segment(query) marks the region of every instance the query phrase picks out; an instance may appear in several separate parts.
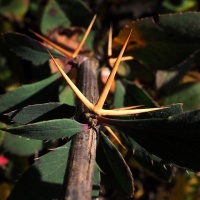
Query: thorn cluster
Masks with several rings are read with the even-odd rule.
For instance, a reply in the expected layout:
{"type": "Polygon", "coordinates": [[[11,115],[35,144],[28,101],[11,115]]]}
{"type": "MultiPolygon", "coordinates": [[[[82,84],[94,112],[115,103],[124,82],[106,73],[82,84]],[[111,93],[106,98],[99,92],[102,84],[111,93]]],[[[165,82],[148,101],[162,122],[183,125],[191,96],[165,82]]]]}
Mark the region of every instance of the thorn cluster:
{"type": "MultiPolygon", "coordinates": [[[[113,65],[112,70],[109,76],[102,92],[96,104],[95,105],[90,102],[81,92],[71,80],[68,76],[56,61],[51,53],[47,50],[50,56],[58,69],[68,84],[77,96],[88,109],[93,113],[99,116],[120,116],[137,114],[147,112],[158,110],[164,108],[156,108],[142,109],[136,108],[140,106],[136,106],[126,107],[116,109],[108,110],[103,109],[103,106],[110,90],[111,86],[113,82],[119,65],[121,61],[129,60],[134,58],[131,56],[123,57],[123,55],[132,33],[131,29],[130,32],[117,58],[110,58],[109,63],[112,67],[113,65]]],[[[85,33],[77,49],[72,53],[69,52],[42,36],[32,31],[35,35],[41,39],[49,45],[56,49],[60,52],[67,57],[72,58],[72,59],[76,58],[80,51],[89,34],[92,27],[96,18],[96,14],[92,20],[85,33]]],[[[112,56],[112,28],[111,26],[109,33],[108,50],[107,49],[108,56],[112,56]]],[[[105,127],[115,138],[117,138],[109,127],[105,127]]],[[[121,143],[118,138],[116,140],[120,143],[120,144],[124,149],[124,147],[121,143]]]]}

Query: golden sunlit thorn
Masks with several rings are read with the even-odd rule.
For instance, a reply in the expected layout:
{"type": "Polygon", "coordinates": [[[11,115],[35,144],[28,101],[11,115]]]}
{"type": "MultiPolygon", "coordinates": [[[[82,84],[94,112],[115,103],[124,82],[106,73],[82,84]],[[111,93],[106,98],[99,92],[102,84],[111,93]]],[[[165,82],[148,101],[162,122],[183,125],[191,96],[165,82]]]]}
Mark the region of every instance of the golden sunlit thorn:
{"type": "Polygon", "coordinates": [[[100,114],[102,108],[109,92],[111,86],[113,81],[119,65],[124,52],[129,40],[132,33],[132,30],[131,30],[126,40],[126,41],[123,46],[115,63],[107,81],[101,94],[96,105],[95,104],[94,111],[99,114],[100,114]]]}
{"type": "Polygon", "coordinates": [[[53,151],[57,148],[48,148],[49,151],[53,151]]]}
{"type": "Polygon", "coordinates": [[[76,86],[70,79],[67,75],[59,65],[54,58],[51,53],[47,50],[52,59],[54,63],[58,69],[69,85],[74,92],[83,103],[88,109],[92,111],[93,110],[94,106],[80,91],[76,86]]]}
{"type": "Polygon", "coordinates": [[[115,139],[121,146],[122,148],[126,149],[126,147],[124,146],[120,140],[111,129],[110,127],[106,126],[104,126],[104,127],[115,139]]]}
{"type": "MultiPolygon", "coordinates": [[[[126,57],[122,57],[121,60],[122,61],[134,60],[133,59],[135,58],[132,56],[124,56],[126,57]]],[[[114,63],[115,63],[117,58],[109,58],[109,65],[112,67],[114,63]]]]}
{"type": "Polygon", "coordinates": [[[135,58],[132,56],[124,56],[126,57],[122,57],[121,60],[122,61],[134,60],[133,59],[135,58]]]}
{"type": "Polygon", "coordinates": [[[109,31],[108,38],[108,45],[107,54],[109,57],[112,56],[112,37],[113,29],[111,24],[109,31]]]}
{"type": "Polygon", "coordinates": [[[101,115],[104,116],[120,116],[131,115],[143,113],[155,111],[160,110],[162,110],[168,107],[161,107],[159,108],[149,108],[141,109],[125,110],[106,110],[102,109],[100,112],[101,115]]]}
{"type": "Polygon", "coordinates": [[[131,106],[119,108],[113,109],[111,109],[117,111],[120,110],[125,110],[134,109],[142,106],[143,105],[138,105],[136,106],[131,106]]]}
{"type": "MultiPolygon", "coordinates": [[[[111,57],[112,55],[112,39],[113,29],[111,24],[109,31],[108,38],[108,46],[107,53],[108,57],[111,57]]],[[[132,56],[124,56],[126,57],[122,57],[121,60],[122,61],[134,60],[133,59],[135,58],[132,56]]],[[[113,66],[117,59],[118,58],[109,58],[109,59],[108,61],[111,67],[113,66]]]]}
{"type": "Polygon", "coordinates": [[[31,32],[46,43],[60,52],[67,57],[72,58],[73,56],[72,57],[72,53],[69,52],[57,45],[41,35],[31,30],[29,31],[31,32]]]}
{"type": "Polygon", "coordinates": [[[74,59],[76,56],[77,56],[86,40],[88,36],[95,21],[97,15],[94,15],[94,16],[87,29],[80,43],[72,55],[74,59]]]}
{"type": "Polygon", "coordinates": [[[163,167],[166,171],[167,169],[167,168],[165,164],[163,164],[163,167]]]}
{"type": "Polygon", "coordinates": [[[134,156],[136,149],[133,149],[133,152],[132,152],[134,156]]]}
{"type": "Polygon", "coordinates": [[[38,158],[34,158],[34,161],[36,161],[40,159],[41,158],[36,157],[38,158]]]}

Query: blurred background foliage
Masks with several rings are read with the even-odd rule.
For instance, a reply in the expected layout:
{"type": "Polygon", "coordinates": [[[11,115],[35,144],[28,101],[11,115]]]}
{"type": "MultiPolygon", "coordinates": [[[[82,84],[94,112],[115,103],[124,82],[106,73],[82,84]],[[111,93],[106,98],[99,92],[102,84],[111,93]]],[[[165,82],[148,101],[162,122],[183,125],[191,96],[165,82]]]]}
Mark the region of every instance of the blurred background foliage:
{"type": "MultiPolygon", "coordinates": [[[[106,56],[107,32],[112,22],[114,33],[114,37],[117,37],[120,31],[125,25],[129,24],[134,20],[152,16],[155,21],[159,18],[159,14],[165,14],[191,11],[192,12],[199,11],[200,5],[198,0],[86,0],[70,0],[66,1],[62,0],[0,0],[0,32],[19,32],[34,38],[36,37],[28,30],[32,30],[47,36],[59,44],[69,49],[75,49],[83,33],[84,28],[86,28],[94,14],[97,13],[98,18],[83,50],[91,52],[103,60],[106,56]]],[[[137,60],[122,63],[118,73],[130,81],[149,94],[154,100],[153,105],[165,105],[177,102],[183,103],[184,111],[196,109],[199,109],[200,95],[200,78],[199,67],[200,63],[198,49],[193,56],[184,57],[185,62],[175,66],[166,66],[164,68],[156,66],[150,67],[137,60]]],[[[134,160],[127,151],[122,151],[134,175],[136,190],[134,199],[143,200],[147,199],[152,200],[195,200],[200,199],[200,182],[198,177],[198,173],[190,172],[177,168],[170,172],[150,162],[142,161],[137,161],[140,157],[137,152],[134,160]]],[[[0,135],[0,200],[6,199],[20,175],[33,161],[35,156],[42,155],[51,144],[35,140],[29,140],[1,132],[0,135]]],[[[47,62],[40,63],[36,60],[32,62],[22,59],[7,48],[2,38],[0,40],[0,94],[3,94],[21,85],[36,82],[48,77],[50,74],[55,72],[55,68],[47,62]]],[[[72,91],[68,87],[63,85],[63,87],[59,88],[60,92],[59,98],[60,102],[67,102],[72,106],[74,102],[72,91]]],[[[125,199],[119,194],[102,188],[102,199],[125,199]]],[[[120,82],[116,81],[112,91],[115,98],[117,92],[120,92],[120,82]]],[[[120,107],[120,95],[118,95],[118,99],[114,99],[114,107],[120,107]]],[[[117,54],[118,50],[118,43],[113,43],[113,55],[117,54]]],[[[76,72],[72,70],[70,74],[75,77],[76,72]]],[[[99,82],[104,83],[103,74],[99,82]]],[[[6,126],[1,122],[0,127],[6,126]]],[[[176,52],[173,52],[174,57],[176,58],[176,52]]],[[[146,33],[147,38],[150,33],[146,33]]],[[[173,59],[168,56],[168,60],[173,59]]]]}

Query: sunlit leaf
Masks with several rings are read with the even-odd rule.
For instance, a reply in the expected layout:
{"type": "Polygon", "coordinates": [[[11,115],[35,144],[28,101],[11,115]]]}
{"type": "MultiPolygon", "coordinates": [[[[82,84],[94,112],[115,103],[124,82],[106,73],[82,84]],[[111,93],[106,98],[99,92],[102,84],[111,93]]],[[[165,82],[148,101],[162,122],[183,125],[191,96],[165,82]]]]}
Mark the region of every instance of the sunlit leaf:
{"type": "Polygon", "coordinates": [[[43,13],[40,26],[41,26],[41,30],[44,35],[53,29],[59,26],[63,27],[67,27],[70,26],[70,22],[69,20],[64,13],[60,7],[57,1],[54,0],[50,0],[45,7],[43,13]]]}
{"type": "Polygon", "coordinates": [[[72,106],[75,106],[75,99],[73,90],[67,85],[67,87],[65,84],[64,88],[62,85],[60,88],[59,96],[59,100],[61,103],[65,103],[72,106]]]}
{"type": "Polygon", "coordinates": [[[25,138],[10,134],[11,133],[5,133],[4,140],[2,144],[2,146],[6,151],[11,153],[14,154],[22,156],[28,156],[35,153],[37,151],[41,150],[43,147],[43,141],[30,139],[31,140],[28,140],[25,138]]]}
{"type": "Polygon", "coordinates": [[[119,48],[124,44],[125,40],[131,29],[133,29],[132,36],[130,40],[130,45],[128,46],[129,54],[131,53],[134,57],[136,59],[145,65],[149,68],[153,70],[158,69],[168,69],[176,66],[180,64],[192,55],[193,55],[199,51],[200,38],[199,34],[200,28],[200,13],[196,12],[189,12],[191,13],[173,14],[159,15],[157,22],[152,18],[147,18],[135,21],[128,24],[121,30],[118,36],[114,39],[114,43],[113,48],[119,48]]]}
{"type": "Polygon", "coordinates": [[[196,6],[197,6],[197,1],[195,0],[182,0],[178,2],[167,0],[166,0],[162,2],[162,6],[168,10],[170,11],[177,12],[183,12],[193,8],[196,6]]]}
{"type": "Polygon", "coordinates": [[[69,153],[70,143],[68,143],[65,145],[60,147],[49,153],[48,153],[37,160],[36,161],[23,175],[18,182],[16,186],[13,190],[10,197],[9,196],[9,200],[17,200],[15,199],[25,200],[30,199],[28,200],[43,199],[58,199],[60,194],[64,178],[69,153]]]}
{"type": "Polygon", "coordinates": [[[169,193],[169,199],[173,199],[175,194],[177,200],[187,199],[196,199],[196,196],[198,191],[199,183],[199,179],[196,175],[195,173],[190,172],[190,174],[185,173],[181,176],[177,177],[173,190],[173,195],[169,193]],[[184,190],[182,189],[183,187],[184,189],[184,190]]]}
{"type": "Polygon", "coordinates": [[[26,125],[17,126],[15,127],[11,127],[3,130],[10,133],[28,138],[42,140],[49,140],[61,138],[70,137],[75,134],[87,128],[87,124],[81,124],[74,120],[70,119],[54,119],[56,120],[52,120],[34,123],[26,125]]]}

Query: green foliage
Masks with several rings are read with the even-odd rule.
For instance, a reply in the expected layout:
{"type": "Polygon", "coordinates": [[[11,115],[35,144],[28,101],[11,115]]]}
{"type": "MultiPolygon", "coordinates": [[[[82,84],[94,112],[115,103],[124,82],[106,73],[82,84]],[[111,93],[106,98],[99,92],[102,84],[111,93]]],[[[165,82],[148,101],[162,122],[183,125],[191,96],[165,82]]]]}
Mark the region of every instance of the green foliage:
{"type": "Polygon", "coordinates": [[[44,34],[48,33],[51,30],[59,26],[64,27],[68,27],[70,26],[70,22],[68,18],[66,18],[64,13],[59,6],[59,5],[56,1],[52,0],[50,0],[47,4],[44,9],[42,18],[41,23],[41,32],[44,34]],[[50,21],[51,21],[51,23],[47,23],[50,21]]]}
{"type": "Polygon", "coordinates": [[[159,105],[149,96],[145,90],[135,84],[131,83],[130,81],[124,80],[120,80],[116,81],[116,87],[114,96],[114,100],[113,104],[115,108],[125,107],[126,106],[139,105],[143,105],[147,107],[159,107],[159,105]]]}
{"type": "Polygon", "coordinates": [[[120,31],[119,35],[115,38],[115,42],[114,47],[118,48],[120,44],[120,46],[124,43],[127,36],[130,30],[133,29],[133,33],[130,40],[132,43],[129,48],[131,50],[131,54],[138,60],[144,64],[144,65],[153,70],[162,69],[169,69],[173,67],[177,67],[190,56],[194,55],[198,52],[199,48],[200,40],[199,34],[200,26],[200,13],[196,12],[191,13],[178,14],[168,15],[170,14],[163,15],[159,15],[156,21],[151,18],[142,19],[137,21],[132,22],[127,25],[120,31]]]}
{"type": "MultiPolygon", "coordinates": [[[[168,112],[168,110],[165,114],[165,110],[157,112],[153,117],[138,119],[111,119],[103,117],[99,117],[100,123],[107,125],[112,125],[127,134],[131,137],[139,144],[149,152],[163,159],[163,163],[175,164],[184,167],[188,168],[195,171],[198,171],[200,166],[198,164],[199,162],[198,155],[199,137],[198,139],[200,114],[199,110],[181,113],[177,113],[178,109],[174,105],[171,109],[172,113],[168,112]]],[[[140,149],[141,151],[144,149],[140,149]]]]}
{"type": "Polygon", "coordinates": [[[17,136],[12,134],[6,133],[5,134],[4,139],[2,145],[3,148],[10,153],[22,156],[29,156],[33,154],[37,151],[38,151],[42,150],[43,146],[43,141],[39,140],[28,139],[26,138],[17,136]]]}
{"type": "Polygon", "coordinates": [[[0,113],[3,113],[8,112],[17,108],[36,103],[44,103],[50,101],[56,101],[58,97],[57,96],[56,92],[58,84],[59,78],[58,74],[55,74],[48,78],[38,82],[21,86],[1,96],[0,101],[0,113]],[[51,94],[53,93],[54,95],[51,94]]]}
{"type": "Polygon", "coordinates": [[[4,129],[4,130],[13,134],[14,134],[28,138],[42,140],[50,140],[68,137],[70,137],[76,133],[77,133],[89,127],[85,126],[87,125],[83,125],[74,120],[68,119],[55,119],[57,120],[52,120],[41,122],[33,123],[26,125],[16,126],[16,127],[4,129]]]}
{"type": "Polygon", "coordinates": [[[169,95],[168,96],[166,95],[163,99],[163,103],[165,104],[169,104],[173,102],[182,102],[184,107],[184,110],[193,110],[197,108],[199,108],[200,96],[199,92],[200,86],[200,84],[196,82],[190,82],[188,83],[182,84],[176,87],[173,92],[169,95]]]}
{"type": "Polygon", "coordinates": [[[9,1],[2,0],[0,3],[0,13],[5,16],[11,18],[15,18],[20,20],[23,19],[24,16],[28,10],[28,3],[29,5],[28,1],[19,0],[9,1]]]}
{"type": "Polygon", "coordinates": [[[37,160],[23,175],[17,184],[9,198],[10,200],[23,199],[21,200],[30,199],[57,199],[59,196],[64,178],[65,171],[67,163],[68,154],[70,145],[70,143],[67,143],[67,144],[58,148],[53,151],[48,153],[37,160]],[[65,159],[62,158],[67,158],[65,159]]]}
{"type": "MultiPolygon", "coordinates": [[[[93,15],[92,10],[98,8],[98,32],[95,25],[86,45],[91,49],[97,49],[89,53],[98,57],[101,63],[107,63],[107,54],[102,52],[106,49],[105,42],[106,37],[105,32],[110,24],[109,20],[111,15],[115,19],[113,27],[122,31],[115,33],[112,58],[118,52],[124,42],[129,31],[133,28],[133,33],[127,49],[126,54],[134,57],[134,61],[129,61],[121,65],[125,75],[122,80],[120,70],[115,85],[114,93],[108,99],[108,104],[114,108],[136,105],[141,105],[145,107],[158,107],[162,105],[170,105],[163,110],[131,116],[110,118],[98,116],[98,123],[100,127],[97,151],[97,164],[94,169],[92,199],[98,198],[100,189],[99,184],[118,191],[128,196],[133,196],[134,187],[138,188],[135,194],[137,199],[144,199],[149,197],[148,193],[156,193],[157,200],[173,199],[173,194],[179,199],[197,199],[196,195],[199,184],[193,172],[190,176],[177,169],[179,175],[172,178],[175,165],[195,171],[200,171],[199,146],[199,124],[200,117],[199,110],[199,63],[198,54],[200,42],[200,12],[192,12],[165,14],[169,10],[173,12],[195,9],[197,1],[193,0],[189,1],[181,0],[176,2],[164,0],[160,7],[156,5],[157,10],[152,9],[157,1],[132,1],[129,6],[133,6],[140,14],[141,19],[123,24],[125,20],[121,19],[117,22],[116,13],[108,9],[126,6],[111,0],[107,6],[106,0],[100,7],[96,1],[88,5],[82,0],[58,1],[50,0],[43,4],[39,1],[4,1],[0,2],[0,30],[4,32],[0,40],[0,68],[2,72],[0,76],[0,118],[1,122],[0,143],[0,154],[8,155],[10,162],[7,168],[11,168],[13,155],[22,156],[28,163],[35,156],[45,154],[26,170],[14,188],[9,199],[58,199],[61,190],[69,156],[70,138],[77,133],[88,128],[88,124],[82,124],[73,119],[75,112],[75,99],[72,90],[63,84],[59,75],[43,74],[43,68],[55,73],[54,67],[48,63],[49,57],[45,44],[29,37],[32,33],[28,31],[30,29],[48,36],[51,32],[59,30],[55,42],[69,50],[76,46],[72,37],[77,42],[82,35],[78,35],[68,26],[78,26],[79,31],[88,25],[93,15]],[[127,149],[127,152],[111,142],[105,134],[104,125],[112,126],[127,149]],[[162,85],[158,79],[163,70],[168,73],[162,85]],[[149,174],[156,178],[153,183],[159,180],[159,185],[149,183],[149,174]],[[162,14],[157,16],[153,17],[145,17],[158,12],[162,14]],[[13,52],[8,54],[4,44],[13,52]],[[66,35],[60,32],[60,27],[64,28],[66,35]],[[51,140],[50,144],[44,144],[43,140],[51,140]],[[47,148],[55,148],[55,150],[47,153],[47,148]],[[20,58],[12,56],[14,51],[20,58]],[[72,38],[72,46],[67,45],[72,38]],[[140,185],[144,185],[145,191],[141,189],[140,185]],[[188,78],[192,70],[194,75],[188,78]],[[34,78],[35,74],[43,78],[34,78]],[[137,5],[142,5],[145,11],[137,5]],[[16,33],[16,30],[26,34],[16,33]],[[138,197],[138,192],[144,195],[138,197]],[[174,192],[170,195],[170,188],[174,192]],[[165,182],[173,180],[170,184],[165,182]],[[151,192],[147,189],[151,187],[151,192]],[[151,14],[147,13],[152,10],[151,14]]],[[[66,63],[70,60],[59,53],[51,49],[53,56],[61,60],[66,71],[66,63]]],[[[7,169],[2,169],[0,173],[6,180],[13,181],[12,173],[7,169]]],[[[76,73],[70,71],[69,75],[74,81],[76,73]]],[[[79,59],[70,61],[77,64],[79,59]]]]}
{"type": "MultiPolygon", "coordinates": [[[[47,51],[47,48],[39,42],[30,38],[25,35],[18,33],[7,33],[3,35],[3,38],[9,48],[11,48],[13,52],[14,51],[20,56],[27,60],[31,61],[38,64],[38,63],[41,64],[48,60],[49,59],[49,55],[47,51]]],[[[63,58],[61,57],[63,56],[58,53],[52,52],[53,56],[63,58]]]]}
{"type": "Polygon", "coordinates": [[[100,143],[98,147],[97,154],[97,161],[102,171],[102,180],[105,184],[114,189],[115,188],[124,193],[128,196],[132,196],[134,192],[134,183],[132,175],[130,169],[121,155],[115,147],[103,133],[101,133],[100,139],[100,143]]]}
{"type": "Polygon", "coordinates": [[[24,125],[30,123],[38,122],[43,121],[54,119],[69,118],[73,117],[75,113],[75,107],[67,105],[68,104],[54,103],[46,103],[42,104],[38,104],[32,105],[13,111],[9,113],[4,114],[4,116],[7,116],[9,121],[10,120],[12,121],[12,125],[14,123],[17,125],[24,125]],[[67,112],[62,112],[64,110],[67,112]]]}

